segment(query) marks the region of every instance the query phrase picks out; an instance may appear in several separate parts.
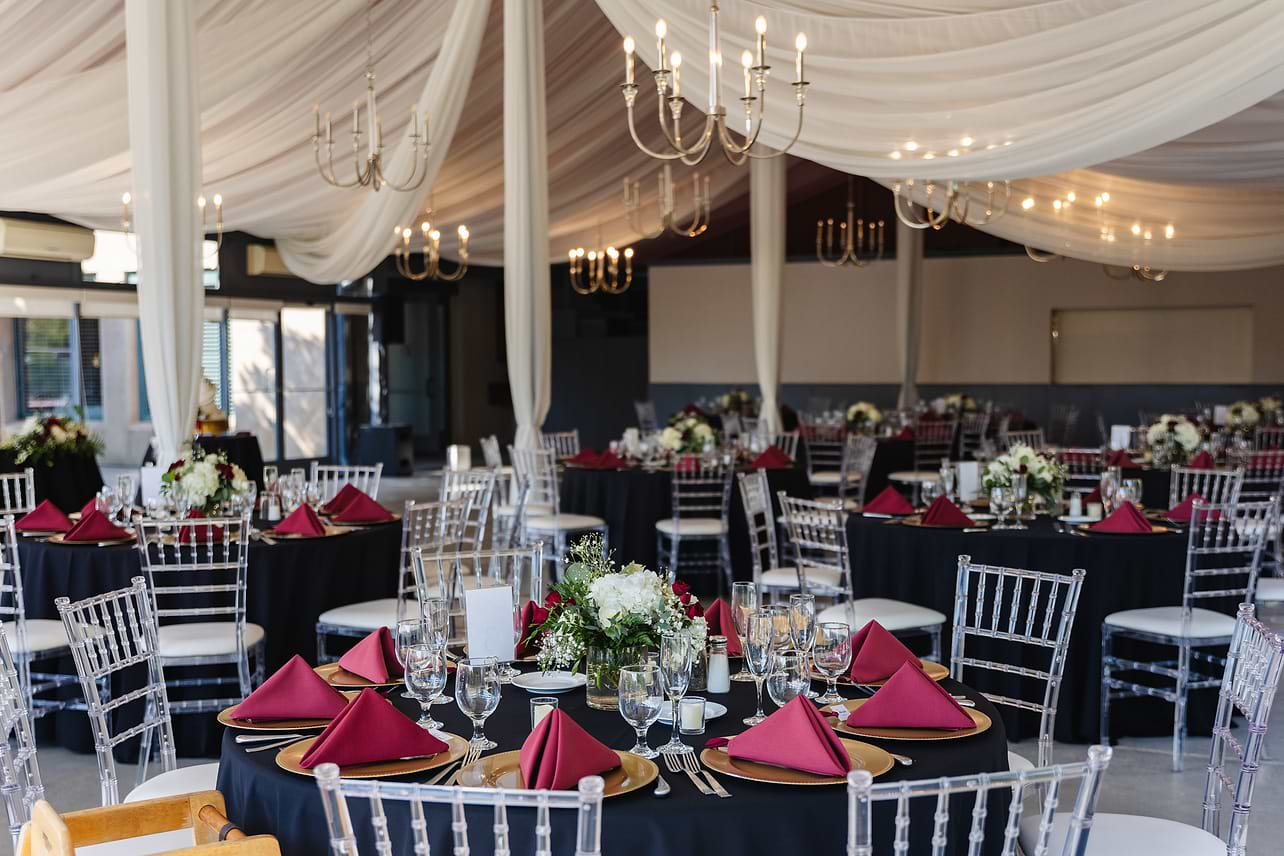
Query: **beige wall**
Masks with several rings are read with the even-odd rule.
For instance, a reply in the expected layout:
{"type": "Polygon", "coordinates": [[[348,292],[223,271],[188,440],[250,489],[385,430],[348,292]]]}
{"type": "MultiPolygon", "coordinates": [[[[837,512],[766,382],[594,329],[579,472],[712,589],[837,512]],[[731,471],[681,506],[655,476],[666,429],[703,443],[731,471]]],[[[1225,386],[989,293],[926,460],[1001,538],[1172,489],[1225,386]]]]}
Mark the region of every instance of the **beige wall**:
{"type": "MultiPolygon", "coordinates": [[[[1048,384],[1052,376],[1050,317],[1056,309],[1130,307],[1248,307],[1252,314],[1251,376],[1243,382],[1284,383],[1284,268],[1220,273],[1172,273],[1160,284],[1107,278],[1100,266],[1076,261],[1033,262],[1023,257],[929,259],[925,263],[919,382],[927,384],[1003,383],[1048,384]]],[[[782,379],[784,383],[897,383],[894,260],[859,269],[832,270],[815,263],[789,263],[785,268],[782,379]]],[[[749,265],[654,266],[649,273],[649,354],[651,383],[754,383],[749,265]]],[[[1127,376],[1141,367],[1120,366],[1120,377],[1127,376]]],[[[1205,340],[1190,346],[1208,347],[1205,340]]]]}

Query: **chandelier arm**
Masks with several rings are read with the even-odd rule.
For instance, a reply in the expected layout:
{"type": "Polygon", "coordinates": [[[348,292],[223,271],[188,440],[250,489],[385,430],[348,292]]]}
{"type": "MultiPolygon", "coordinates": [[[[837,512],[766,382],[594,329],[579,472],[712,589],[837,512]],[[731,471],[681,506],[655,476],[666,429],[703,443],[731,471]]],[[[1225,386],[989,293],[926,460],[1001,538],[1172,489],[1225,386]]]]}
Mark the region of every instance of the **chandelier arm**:
{"type": "Polygon", "coordinates": [[[682,145],[681,138],[680,117],[682,102],[674,95],[674,104],[670,107],[668,120],[666,117],[666,98],[662,94],[657,99],[657,118],[662,132],[669,146],[685,158],[698,155],[703,158],[702,146],[707,148],[704,143],[704,138],[707,133],[708,120],[706,116],[706,134],[701,136],[700,141],[695,148],[689,149],[682,145]],[[672,130],[668,127],[671,120],[672,130]]]}
{"type": "Polygon", "coordinates": [[[705,126],[697,142],[692,147],[684,147],[681,142],[680,129],[680,115],[671,115],[673,128],[671,132],[661,109],[659,117],[661,130],[669,146],[677,153],[684,164],[691,166],[697,165],[706,157],[712,141],[714,128],[720,125],[717,114],[706,115],[705,126]]]}
{"type": "Polygon", "coordinates": [[[454,272],[446,273],[443,267],[442,268],[439,262],[436,277],[439,281],[448,282],[454,282],[460,280],[465,274],[468,268],[467,256],[462,256],[454,272]]]}
{"type": "Polygon", "coordinates": [[[913,211],[913,204],[912,200],[908,200],[911,207],[908,214],[902,210],[903,203],[906,201],[900,193],[894,193],[894,210],[899,220],[907,226],[914,229],[921,230],[927,229],[932,225],[930,221],[921,221],[913,211]]]}
{"type": "Polygon", "coordinates": [[[362,185],[359,173],[356,179],[346,183],[338,179],[333,163],[333,146],[328,146],[328,174],[325,165],[320,156],[320,146],[314,146],[316,165],[324,180],[328,183],[339,188],[347,189],[362,185]]]}
{"type": "Polygon", "coordinates": [[[1039,250],[1027,244],[1024,248],[1029,259],[1038,263],[1046,263],[1053,260],[1062,259],[1061,255],[1052,252],[1039,250]]]}
{"type": "Polygon", "coordinates": [[[779,157],[785,154],[793,147],[800,137],[801,132],[803,125],[803,106],[799,106],[797,121],[795,131],[789,141],[781,148],[772,150],[771,152],[764,154],[752,152],[747,152],[749,157],[757,159],[769,159],[779,157]]]}
{"type": "Polygon", "coordinates": [[[378,170],[379,178],[383,185],[399,192],[405,192],[419,188],[427,177],[427,152],[425,148],[422,159],[416,156],[412,162],[412,171],[403,184],[399,184],[389,181],[380,166],[378,170]]]}
{"type": "MultiPolygon", "coordinates": [[[[627,108],[628,120],[628,126],[631,136],[637,147],[651,158],[660,160],[669,161],[678,160],[684,158],[684,154],[680,152],[670,152],[666,153],[656,152],[643,143],[638,134],[635,125],[633,113],[633,108],[631,105],[627,108]]],[[[666,142],[668,142],[667,133],[666,136],[666,142]]]]}
{"type": "Polygon", "coordinates": [[[668,228],[675,234],[693,237],[701,233],[707,228],[707,224],[701,225],[702,207],[702,200],[699,190],[699,175],[693,178],[694,185],[693,196],[693,203],[694,211],[689,225],[683,226],[678,223],[671,210],[668,219],[668,228]]]}
{"type": "Polygon", "coordinates": [[[412,270],[409,260],[409,251],[403,253],[399,248],[394,252],[396,268],[403,277],[412,281],[423,281],[429,278],[431,274],[426,267],[424,271],[416,273],[412,270]]]}

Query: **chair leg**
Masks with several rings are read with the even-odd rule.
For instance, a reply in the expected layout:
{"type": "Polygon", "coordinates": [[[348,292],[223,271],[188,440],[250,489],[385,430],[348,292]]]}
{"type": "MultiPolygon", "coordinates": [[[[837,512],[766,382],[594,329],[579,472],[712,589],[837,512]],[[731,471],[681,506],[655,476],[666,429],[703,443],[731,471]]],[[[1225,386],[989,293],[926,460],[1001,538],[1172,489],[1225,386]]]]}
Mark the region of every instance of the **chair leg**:
{"type": "Polygon", "coordinates": [[[929,659],[937,663],[941,663],[941,634],[942,630],[941,625],[934,625],[928,630],[931,645],[929,659]]]}
{"type": "Polygon", "coordinates": [[[316,633],[316,661],[319,666],[328,662],[326,658],[326,637],[324,633],[318,629],[316,633]]]}
{"type": "Polygon", "coordinates": [[[720,590],[718,595],[729,594],[733,586],[734,578],[729,545],[729,536],[725,534],[719,538],[720,561],[722,566],[722,575],[719,581],[720,590]]]}
{"type": "Polygon", "coordinates": [[[1109,626],[1103,624],[1101,631],[1101,675],[1099,725],[1099,741],[1104,745],[1111,745],[1109,716],[1111,671],[1110,662],[1112,655],[1112,633],[1109,626]]]}
{"type": "Polygon", "coordinates": [[[1176,695],[1174,717],[1172,770],[1180,773],[1183,769],[1183,754],[1187,728],[1186,715],[1187,699],[1191,665],[1191,646],[1184,644],[1178,647],[1177,679],[1175,691],[1176,695]]]}

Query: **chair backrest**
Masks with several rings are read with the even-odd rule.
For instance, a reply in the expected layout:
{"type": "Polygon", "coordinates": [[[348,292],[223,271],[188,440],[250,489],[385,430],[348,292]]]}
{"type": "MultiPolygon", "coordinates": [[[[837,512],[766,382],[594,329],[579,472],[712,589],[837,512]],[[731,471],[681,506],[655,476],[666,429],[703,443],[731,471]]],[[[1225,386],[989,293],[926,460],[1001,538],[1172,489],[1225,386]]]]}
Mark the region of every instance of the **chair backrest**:
{"type": "Polygon", "coordinates": [[[551,507],[553,515],[559,512],[560,481],[557,470],[555,453],[550,449],[516,448],[510,445],[509,452],[517,482],[520,500],[523,509],[534,505],[551,507]]]}
{"type": "MultiPolygon", "coordinates": [[[[142,576],[132,578],[130,587],[73,602],[62,596],[54,601],[64,624],[87,707],[100,772],[102,805],[114,805],[120,801],[114,748],[123,742],[141,736],[158,746],[163,773],[177,768],[172,723],[164,677],[158,654],[158,630],[153,601],[142,576]],[[109,695],[115,673],[138,666],[146,671],[145,685],[113,700],[109,695]],[[122,705],[142,703],[142,721],[128,726],[117,711],[122,705]]],[[[138,783],[144,781],[148,764],[140,757],[138,783]]]]}
{"type": "Polygon", "coordinates": [[[1284,639],[1255,618],[1253,605],[1245,602],[1239,608],[1235,630],[1228,651],[1213,731],[1203,804],[1203,829],[1227,842],[1227,854],[1242,856],[1247,852],[1247,832],[1255,781],[1264,747],[1271,709],[1284,667],[1284,639]],[[1222,801],[1227,792],[1233,795],[1228,827],[1222,831],[1222,801]],[[1232,734],[1232,718],[1237,713],[1243,716],[1247,727],[1241,731],[1242,743],[1232,734]],[[1232,761],[1238,768],[1234,781],[1226,771],[1228,746],[1235,757],[1232,761]]]}
{"type": "Polygon", "coordinates": [[[815,501],[788,496],[783,490],[777,496],[790,544],[790,551],[798,569],[799,588],[802,593],[827,594],[829,587],[818,588],[816,582],[808,579],[808,569],[830,568],[838,572],[839,583],[834,592],[845,594],[849,602],[851,598],[851,567],[846,525],[847,514],[839,501],[815,501]]]}
{"type": "Polygon", "coordinates": [[[1243,473],[1238,497],[1246,502],[1284,496],[1284,451],[1231,450],[1228,454],[1228,465],[1241,469],[1243,473]]]}
{"type": "Polygon", "coordinates": [[[733,412],[729,412],[722,415],[722,430],[724,439],[729,441],[740,437],[744,431],[741,416],[733,412]]]}
{"type": "Polygon", "coordinates": [[[488,517],[497,480],[497,473],[493,468],[460,471],[444,470],[442,477],[440,498],[443,502],[455,499],[466,498],[470,502],[462,537],[463,544],[479,549],[485,545],[488,517]]]}
{"type": "Polygon", "coordinates": [[[737,478],[748,535],[754,582],[761,588],[761,578],[764,571],[780,567],[779,554],[776,537],[776,525],[771,501],[769,481],[765,469],[738,473],[737,478]]]}
{"type": "Polygon", "coordinates": [[[442,552],[423,549],[414,552],[413,565],[416,583],[424,590],[439,590],[448,601],[451,623],[449,643],[463,642],[466,638],[465,593],[469,590],[499,586],[512,586],[515,610],[520,609],[528,599],[541,604],[544,596],[542,571],[543,541],[535,541],[531,545],[515,548],[453,552],[442,552]]]}
{"type": "Polygon", "coordinates": [[[1280,512],[1277,500],[1214,505],[1195,501],[1189,528],[1182,608],[1184,622],[1189,622],[1192,612],[1196,607],[1228,610],[1225,605],[1253,601],[1264,545],[1278,529],[1280,512]]]}
{"type": "Polygon", "coordinates": [[[953,679],[976,686],[975,676],[964,676],[964,668],[1007,675],[1018,674],[1024,679],[1018,686],[1027,687],[1033,680],[1041,683],[1038,699],[1021,698],[982,691],[992,703],[1040,714],[1038,767],[1052,763],[1052,744],[1059,693],[1073,624],[1085,574],[1083,569],[1075,569],[1069,575],[973,563],[970,556],[960,555],[958,561],[950,670],[953,679]],[[968,642],[972,639],[988,640],[987,652],[998,653],[999,659],[986,658],[968,650],[968,642]]]}
{"type": "Polygon", "coordinates": [[[841,424],[806,423],[802,429],[802,439],[807,451],[809,474],[841,471],[846,447],[846,426],[841,424]]]}
{"type": "Polygon", "coordinates": [[[0,632],[0,799],[4,800],[10,834],[16,847],[18,835],[24,823],[30,819],[32,806],[45,795],[37,759],[37,749],[30,720],[26,687],[20,682],[14,658],[4,633],[0,632]]]}
{"type": "Polygon", "coordinates": [[[846,498],[848,487],[855,485],[857,492],[857,502],[864,504],[870,473],[877,450],[877,440],[873,437],[849,433],[846,438],[843,465],[839,481],[839,498],[846,498]]]}
{"type": "Polygon", "coordinates": [[[543,433],[542,438],[542,448],[553,451],[558,461],[566,460],[580,453],[581,447],[578,429],[568,431],[543,433]]]}
{"type": "Polygon", "coordinates": [[[798,430],[788,432],[784,432],[773,435],[770,439],[771,444],[777,447],[792,459],[797,460],[798,454],[798,449],[800,434],[798,430]]]}
{"type": "Polygon", "coordinates": [[[1134,426],[1129,426],[1128,431],[1128,438],[1126,446],[1126,450],[1133,452],[1144,452],[1149,446],[1148,439],[1149,423],[1144,425],[1134,426]]]}
{"type": "Polygon", "coordinates": [[[1193,494],[1197,494],[1209,503],[1218,505],[1238,502],[1243,471],[1239,469],[1202,469],[1174,466],[1171,469],[1169,507],[1174,506],[1193,494]]]}
{"type": "Polygon", "coordinates": [[[725,524],[728,520],[733,469],[725,465],[721,460],[710,461],[695,455],[688,455],[677,458],[671,482],[671,497],[672,517],[675,523],[684,518],[718,518],[725,524]]]}
{"type": "Polygon", "coordinates": [[[361,465],[336,465],[313,462],[311,469],[311,481],[318,483],[320,487],[321,500],[324,504],[334,497],[345,484],[350,484],[367,494],[372,499],[377,500],[383,464],[378,463],[371,466],[361,465]]]}
{"type": "Polygon", "coordinates": [[[644,434],[659,430],[658,419],[655,404],[652,400],[634,401],[635,411],[639,430],[644,434]]]}
{"type": "Polygon", "coordinates": [[[987,404],[981,410],[962,413],[960,420],[960,457],[974,456],[980,448],[989,428],[992,417],[992,404],[987,404]]]}
{"type": "Polygon", "coordinates": [[[461,549],[469,514],[470,497],[466,497],[440,502],[407,500],[404,508],[402,524],[402,538],[397,596],[398,604],[397,616],[398,622],[406,616],[408,601],[434,596],[444,596],[444,590],[420,589],[414,566],[415,557],[420,551],[437,552],[461,549]]]}
{"type": "Polygon", "coordinates": [[[832,399],[828,397],[813,395],[808,397],[806,409],[806,413],[815,414],[824,413],[832,410],[832,399]]]}
{"type": "Polygon", "coordinates": [[[1087,482],[1098,481],[1105,467],[1105,457],[1102,447],[1072,447],[1059,449],[1056,454],[1056,458],[1066,472],[1067,480],[1082,484],[1087,482]]]}
{"type": "Polygon", "coordinates": [[[1011,449],[1013,446],[1020,445],[1028,446],[1036,451],[1040,451],[1047,445],[1042,428],[1025,430],[1013,430],[1009,429],[1006,433],[1006,441],[1004,445],[1005,450],[1011,449]]]}
{"type": "Polygon", "coordinates": [[[1256,428],[1254,433],[1253,448],[1257,450],[1277,450],[1284,449],[1284,427],[1276,426],[1265,426],[1256,428]]]}
{"type": "Polygon", "coordinates": [[[915,801],[934,801],[933,828],[918,837],[925,842],[930,835],[933,856],[956,851],[947,849],[952,807],[966,806],[968,794],[973,798],[967,813],[970,823],[966,838],[970,853],[999,852],[1004,856],[1015,856],[1026,793],[1033,787],[1041,791],[1037,843],[1027,856],[1080,856],[1087,851],[1089,835],[1103,776],[1113,752],[1108,746],[1092,746],[1085,761],[1014,772],[970,774],[956,777],[874,784],[872,775],[866,769],[848,773],[848,856],[910,852],[911,818],[921,813],[912,807],[915,801]],[[1078,792],[1063,842],[1051,842],[1053,822],[1064,785],[1078,782],[1078,792]],[[873,835],[874,803],[895,802],[894,842],[880,842],[876,850],[873,835]],[[997,832],[997,825],[987,823],[987,805],[991,792],[1010,797],[1000,841],[991,841],[992,848],[984,848],[988,832],[997,832]]]}
{"type": "Polygon", "coordinates": [[[10,473],[0,473],[0,514],[11,514],[18,515],[25,514],[33,510],[36,504],[33,469],[29,467],[20,472],[10,473]]]}
{"type": "MultiPolygon", "coordinates": [[[[18,548],[19,538],[14,526],[15,521],[12,515],[0,516],[0,622],[12,622],[8,643],[11,651],[28,652],[25,615],[25,601],[19,552],[18,548]]],[[[29,714],[32,710],[32,695],[29,657],[20,657],[16,662],[19,685],[24,693],[24,706],[29,714]]]]}
{"type": "Polygon", "coordinates": [[[935,471],[940,465],[942,461],[950,458],[955,436],[959,423],[956,419],[932,419],[918,418],[914,426],[914,469],[935,471]]]}
{"type": "Polygon", "coordinates": [[[444,813],[430,817],[429,805],[449,806],[449,820],[453,834],[454,853],[463,856],[470,851],[466,806],[493,806],[493,852],[498,855],[512,853],[508,812],[514,809],[534,809],[535,839],[531,847],[521,846],[517,851],[553,856],[553,810],[574,810],[577,814],[577,830],[574,856],[598,856],[601,852],[602,806],[604,782],[598,775],[581,778],[576,791],[514,790],[499,788],[464,788],[343,779],[336,764],[322,764],[315,769],[315,778],[321,794],[333,856],[361,856],[348,805],[348,799],[365,800],[376,850],[380,854],[399,852],[430,853],[430,820],[438,820],[438,829],[448,822],[444,813]],[[391,823],[385,811],[389,803],[407,803],[402,823],[391,823]],[[401,842],[400,849],[394,851],[394,840],[401,842]]]}
{"type": "Polygon", "coordinates": [[[1050,416],[1048,433],[1053,441],[1061,445],[1069,445],[1073,440],[1080,412],[1077,405],[1062,403],[1052,405],[1050,416]]]}

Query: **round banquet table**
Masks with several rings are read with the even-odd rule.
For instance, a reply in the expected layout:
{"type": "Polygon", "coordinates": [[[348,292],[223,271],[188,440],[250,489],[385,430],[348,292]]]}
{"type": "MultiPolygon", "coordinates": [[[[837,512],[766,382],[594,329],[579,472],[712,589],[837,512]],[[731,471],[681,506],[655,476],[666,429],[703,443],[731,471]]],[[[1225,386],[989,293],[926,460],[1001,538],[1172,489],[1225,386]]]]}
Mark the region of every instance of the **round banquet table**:
{"type": "MultiPolygon", "coordinates": [[[[742,856],[774,856],[781,853],[842,853],[846,843],[847,805],[845,786],[799,787],[772,785],[719,776],[732,799],[702,796],[685,775],[668,773],[659,758],[660,772],[673,788],[668,799],[655,800],[652,786],[605,800],[602,852],[614,856],[683,856],[718,853],[742,856]]],[[[217,787],[226,799],[229,815],[249,834],[275,834],[286,856],[322,856],[329,853],[326,822],[315,780],[277,768],[273,750],[248,755],[229,728],[223,743],[217,787]]],[[[934,741],[866,741],[915,759],[912,768],[897,766],[877,778],[879,782],[1007,770],[1005,730],[992,705],[978,694],[947,680],[952,692],[966,692],[995,722],[988,731],[964,738],[934,741]]],[[[494,752],[517,750],[530,732],[529,694],[511,685],[503,687],[500,705],[486,723],[485,733],[500,745],[494,752]]],[[[559,708],[610,748],[627,749],[634,743],[633,729],[616,713],[587,709],[583,689],[559,695],[559,708]]],[[[709,737],[734,735],[744,730],[742,718],[753,713],[754,685],[733,683],[731,694],[707,696],[729,707],[728,714],[708,722],[706,735],[683,738],[690,745],[701,747],[709,737]]],[[[383,805],[396,853],[410,853],[408,803],[386,800],[383,805]]],[[[513,856],[533,854],[533,811],[509,808],[513,856]]],[[[914,800],[911,854],[928,853],[934,799],[914,800]]],[[[425,806],[433,852],[451,853],[449,806],[425,806]]],[[[473,852],[492,853],[491,808],[470,806],[468,816],[473,852]]],[[[965,796],[952,802],[951,853],[967,852],[966,838],[973,798],[965,796]]],[[[988,806],[987,853],[999,853],[1007,795],[993,790],[988,806]]],[[[352,799],[347,803],[361,853],[374,853],[367,801],[352,799]]],[[[553,852],[574,851],[575,812],[554,811],[553,852]]],[[[472,728],[454,705],[431,708],[449,732],[467,737],[472,728]]],[[[891,844],[893,805],[885,802],[876,808],[875,840],[891,844]]],[[[670,727],[657,722],[648,735],[653,747],[669,739],[670,727]]],[[[404,712],[417,714],[417,704],[401,699],[395,690],[390,697],[404,712]]],[[[422,782],[435,775],[431,772],[400,780],[422,782]]],[[[453,677],[446,692],[453,695],[453,677]]]]}
{"type": "MultiPolygon", "coordinates": [[[[208,454],[225,453],[229,462],[238,466],[258,485],[259,489],[263,489],[263,475],[264,463],[259,442],[256,436],[248,432],[222,434],[202,434],[195,437],[195,443],[208,454]]],[[[155,450],[149,446],[143,461],[144,465],[155,462],[155,450]]]]}
{"type": "MultiPolygon", "coordinates": [[[[563,473],[559,501],[562,512],[593,515],[605,519],[609,530],[609,544],[621,561],[635,561],[656,569],[658,560],[655,523],[672,515],[671,492],[672,474],[671,470],[617,469],[595,469],[567,466],[563,473]]],[[[748,532],[738,485],[733,480],[729,518],[731,558],[734,578],[738,580],[753,579],[748,532]]],[[[778,517],[780,511],[775,495],[777,491],[784,491],[790,496],[810,498],[814,495],[806,471],[798,467],[766,470],[772,493],[773,506],[778,517]]]]}
{"type": "MultiPolygon", "coordinates": [[[[979,532],[911,527],[852,513],[847,520],[855,596],[900,599],[935,609],[948,616],[942,639],[949,645],[959,555],[970,555],[975,562],[1058,573],[1080,568],[1086,570],[1060,693],[1055,735],[1057,741],[1087,743],[1099,741],[1101,627],[1105,616],[1124,609],[1181,605],[1187,539],[1185,534],[1125,535],[1076,535],[1056,532],[1052,519],[1040,516],[1027,530],[979,532]]],[[[1171,735],[1173,706],[1160,700],[1145,698],[1116,701],[1111,708],[1113,736],[1171,735]]],[[[1207,733],[1216,709],[1216,691],[1192,692],[1187,710],[1191,731],[1207,733]]],[[[1037,715],[1003,709],[1009,735],[1014,741],[1037,735],[1037,715]]],[[[1016,678],[987,674],[980,686],[987,691],[1029,697],[1031,690],[1016,678]]],[[[1156,659],[1172,657],[1172,649],[1116,641],[1119,655],[1156,659]]],[[[991,657],[1012,659],[1010,648],[990,648],[991,657]]],[[[1046,656],[1034,655],[1025,665],[1046,669],[1046,656]]],[[[968,642],[984,655],[991,642],[975,639],[968,642]]]]}
{"type": "Polygon", "coordinates": [[[0,450],[0,472],[20,472],[28,466],[32,469],[37,502],[48,499],[66,513],[78,511],[97,494],[104,484],[96,458],[89,455],[62,455],[50,466],[43,464],[18,465],[15,461],[13,450],[0,450]]]}
{"type": "MultiPolygon", "coordinates": [[[[322,611],[350,603],[390,596],[395,592],[402,534],[398,523],[371,526],[320,539],[277,539],[272,545],[256,540],[250,546],[247,577],[247,620],[265,628],[265,675],[270,675],[296,653],[315,662],[315,622],[322,611]]],[[[131,578],[141,573],[139,555],[134,545],[107,546],[58,544],[24,538],[19,545],[27,617],[59,619],[53,600],[64,595],[73,601],[129,586],[131,578]]],[[[178,756],[217,756],[221,729],[212,714],[186,714],[173,717],[178,756]]],[[[66,710],[39,719],[40,739],[52,739],[76,752],[94,751],[85,711],[66,710]]],[[[124,672],[113,691],[118,693],[135,685],[143,675],[124,672]]],[[[137,750],[132,740],[117,753],[120,760],[132,760],[137,750]]],[[[75,675],[74,665],[68,657],[59,664],[59,672],[75,675]]],[[[192,668],[178,669],[178,676],[192,676],[192,668]]],[[[218,669],[217,675],[235,674],[231,667],[218,669]]],[[[180,698],[180,690],[171,690],[171,698],[180,698]]],[[[66,690],[78,697],[79,687],[66,690]]]]}

